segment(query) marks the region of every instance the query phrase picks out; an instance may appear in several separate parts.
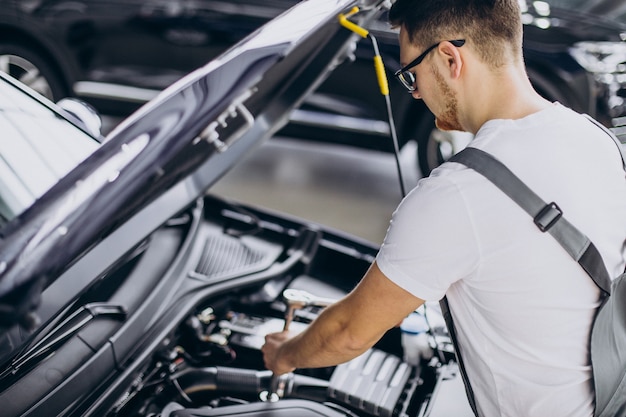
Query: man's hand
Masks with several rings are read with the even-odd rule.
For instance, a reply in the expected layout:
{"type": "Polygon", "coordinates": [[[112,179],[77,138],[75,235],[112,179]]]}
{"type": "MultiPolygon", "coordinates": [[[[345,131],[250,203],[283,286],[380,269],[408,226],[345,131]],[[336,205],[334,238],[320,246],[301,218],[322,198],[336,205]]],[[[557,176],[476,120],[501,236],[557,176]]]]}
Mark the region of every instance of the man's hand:
{"type": "Polygon", "coordinates": [[[387,278],[374,262],[362,280],[348,295],[325,308],[302,332],[295,335],[288,332],[272,333],[267,335],[262,350],[266,367],[277,375],[293,371],[296,368],[316,368],[332,366],[349,361],[369,349],[391,328],[398,324],[412,311],[422,305],[424,301],[414,296],[387,278]]]}
{"type": "Polygon", "coordinates": [[[284,354],[282,357],[280,350],[286,340],[287,341],[290,337],[290,333],[286,331],[267,334],[265,338],[265,343],[262,348],[264,362],[267,369],[272,371],[276,375],[281,375],[295,370],[295,368],[284,363],[285,359],[284,354]]]}

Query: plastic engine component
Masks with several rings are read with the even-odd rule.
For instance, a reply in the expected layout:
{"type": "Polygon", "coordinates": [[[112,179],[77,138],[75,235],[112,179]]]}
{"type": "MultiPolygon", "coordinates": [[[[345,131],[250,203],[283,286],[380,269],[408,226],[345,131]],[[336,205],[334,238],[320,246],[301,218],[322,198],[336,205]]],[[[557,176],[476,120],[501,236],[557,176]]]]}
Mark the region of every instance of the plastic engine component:
{"type": "Polygon", "coordinates": [[[406,387],[414,368],[402,361],[398,357],[376,349],[371,349],[353,360],[338,366],[332,375],[328,392],[330,397],[350,406],[376,416],[385,417],[390,417],[397,415],[402,402],[407,396],[406,387]]]}

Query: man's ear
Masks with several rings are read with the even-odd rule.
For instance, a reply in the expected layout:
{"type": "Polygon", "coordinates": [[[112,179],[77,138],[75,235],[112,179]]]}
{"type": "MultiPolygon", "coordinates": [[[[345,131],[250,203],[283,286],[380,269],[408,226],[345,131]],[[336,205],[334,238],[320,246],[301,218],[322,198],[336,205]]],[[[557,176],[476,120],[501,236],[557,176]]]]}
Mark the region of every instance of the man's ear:
{"type": "Polygon", "coordinates": [[[438,52],[443,59],[448,69],[448,74],[451,78],[455,79],[460,77],[463,64],[463,57],[459,51],[459,48],[455,47],[450,41],[444,41],[439,44],[438,48],[438,52]]]}

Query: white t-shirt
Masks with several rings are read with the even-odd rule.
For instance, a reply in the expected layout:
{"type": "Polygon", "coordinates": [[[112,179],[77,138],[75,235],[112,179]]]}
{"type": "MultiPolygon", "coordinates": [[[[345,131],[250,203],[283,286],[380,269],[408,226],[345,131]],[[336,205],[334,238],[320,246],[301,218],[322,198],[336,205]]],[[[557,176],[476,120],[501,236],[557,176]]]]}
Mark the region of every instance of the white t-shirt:
{"type": "MultiPolygon", "coordinates": [[[[457,163],[446,163],[436,169],[406,196],[392,217],[388,232],[377,258],[378,266],[388,278],[421,299],[435,301],[447,295],[457,331],[460,348],[481,416],[558,417],[593,416],[593,392],[588,348],[589,330],[600,294],[593,282],[551,235],[540,232],[528,214],[480,174],[457,163]]],[[[617,147],[607,134],[580,115],[556,103],[549,108],[519,120],[491,120],[482,127],[470,145],[493,154],[547,202],[557,202],[566,218],[590,238],[600,252],[610,273],[615,276],[624,270],[626,227],[626,177],[617,147]]]]}

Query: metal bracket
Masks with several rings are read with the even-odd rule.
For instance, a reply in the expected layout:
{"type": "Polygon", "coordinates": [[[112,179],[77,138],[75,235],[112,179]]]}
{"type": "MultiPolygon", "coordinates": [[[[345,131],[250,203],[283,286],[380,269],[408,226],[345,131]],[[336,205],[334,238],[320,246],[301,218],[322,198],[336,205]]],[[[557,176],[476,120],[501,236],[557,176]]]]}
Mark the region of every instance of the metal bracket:
{"type": "Polygon", "coordinates": [[[236,141],[244,135],[247,131],[251,129],[255,121],[254,117],[244,104],[245,101],[252,96],[256,89],[250,89],[245,92],[234,100],[228,108],[224,111],[200,133],[194,141],[194,145],[203,140],[214,146],[217,151],[221,153],[225,151],[236,141]],[[226,130],[235,125],[236,130],[232,131],[226,130]],[[221,132],[227,139],[221,140],[221,132]]]}

